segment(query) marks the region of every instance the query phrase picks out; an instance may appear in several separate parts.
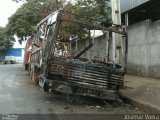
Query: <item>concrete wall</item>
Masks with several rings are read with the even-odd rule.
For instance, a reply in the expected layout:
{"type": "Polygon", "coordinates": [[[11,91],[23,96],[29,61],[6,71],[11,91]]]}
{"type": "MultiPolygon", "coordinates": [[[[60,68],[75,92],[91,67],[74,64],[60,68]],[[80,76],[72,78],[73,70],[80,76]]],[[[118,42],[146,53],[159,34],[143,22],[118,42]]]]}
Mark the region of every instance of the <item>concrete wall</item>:
{"type": "MultiPolygon", "coordinates": [[[[105,56],[107,56],[106,53],[106,42],[107,40],[105,35],[95,38],[94,43],[91,49],[89,49],[86,53],[81,56],[83,58],[94,59],[95,57],[99,57],[98,59],[103,61],[105,56]]],[[[90,42],[88,41],[90,40],[80,40],[82,41],[78,41],[77,44],[77,52],[75,53],[78,53],[88,46],[90,42]]],[[[74,43],[72,46],[72,47],[74,50],[75,52],[76,48],[76,44],[74,43]]]]}
{"type": "Polygon", "coordinates": [[[144,21],[130,26],[127,28],[128,36],[128,67],[127,72],[130,74],[149,77],[158,78],[160,79],[160,21],[154,22],[154,23],[149,20],[144,21]]]}

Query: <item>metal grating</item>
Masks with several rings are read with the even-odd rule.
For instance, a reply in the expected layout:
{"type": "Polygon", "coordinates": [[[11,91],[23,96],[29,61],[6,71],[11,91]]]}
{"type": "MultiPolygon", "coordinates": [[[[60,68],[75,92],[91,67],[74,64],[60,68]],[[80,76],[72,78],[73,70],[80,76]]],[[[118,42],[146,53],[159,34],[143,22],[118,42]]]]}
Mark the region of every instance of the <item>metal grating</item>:
{"type": "Polygon", "coordinates": [[[50,74],[55,75],[60,75],[64,77],[66,81],[76,83],[87,86],[91,86],[95,88],[95,87],[100,88],[107,88],[105,89],[111,88],[115,88],[119,87],[122,88],[123,86],[123,79],[124,73],[122,70],[116,69],[112,67],[112,69],[108,64],[100,63],[95,63],[87,61],[83,62],[82,61],[73,59],[64,61],[64,59],[56,58],[55,58],[51,60],[50,70],[50,74]]]}

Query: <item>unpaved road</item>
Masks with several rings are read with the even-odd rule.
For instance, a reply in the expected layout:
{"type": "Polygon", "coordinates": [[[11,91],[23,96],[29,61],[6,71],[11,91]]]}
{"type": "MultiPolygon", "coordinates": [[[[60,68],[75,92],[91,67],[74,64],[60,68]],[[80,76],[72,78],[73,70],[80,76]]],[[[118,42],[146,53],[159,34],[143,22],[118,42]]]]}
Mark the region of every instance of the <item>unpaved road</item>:
{"type": "MultiPolygon", "coordinates": [[[[106,118],[105,114],[123,114],[140,113],[142,112],[138,110],[128,106],[130,105],[124,106],[119,106],[113,107],[112,105],[104,104],[105,103],[101,101],[103,100],[97,100],[88,98],[74,97],[76,98],[75,102],[70,103],[70,107],[69,109],[65,109],[66,105],[66,96],[64,95],[57,95],[46,93],[40,90],[39,86],[34,86],[29,78],[29,76],[28,72],[24,70],[23,65],[19,64],[9,64],[5,65],[0,65],[0,113],[9,113],[22,115],[23,114],[30,116],[36,115],[37,114],[41,114],[40,116],[44,115],[43,117],[37,118],[37,115],[34,119],[48,119],[45,117],[49,117],[49,115],[52,120],[55,116],[57,118],[61,118],[61,117],[69,120],[71,118],[67,118],[66,115],[70,114],[73,118],[72,114],[75,114],[76,119],[81,118],[80,115],[88,115],[93,116],[94,119],[101,119],[97,118],[96,118],[94,114],[98,114],[102,118],[106,118]]],[[[24,118],[28,119],[32,119],[33,118],[26,118],[26,115],[24,118]]],[[[1,120],[1,116],[0,119],[1,120]]]]}

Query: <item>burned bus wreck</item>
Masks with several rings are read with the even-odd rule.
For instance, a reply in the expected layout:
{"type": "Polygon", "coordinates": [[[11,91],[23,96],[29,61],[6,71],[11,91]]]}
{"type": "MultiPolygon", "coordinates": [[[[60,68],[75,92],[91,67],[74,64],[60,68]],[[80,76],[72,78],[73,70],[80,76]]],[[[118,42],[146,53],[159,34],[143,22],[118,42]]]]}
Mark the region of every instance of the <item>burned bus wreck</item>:
{"type": "Polygon", "coordinates": [[[73,14],[66,14],[63,10],[59,10],[54,12],[48,16],[39,23],[37,27],[37,32],[33,40],[32,46],[32,50],[30,58],[30,77],[36,85],[39,85],[44,91],[49,92],[53,92],[55,91],[64,93],[69,94],[87,96],[99,98],[104,99],[115,100],[119,99],[120,91],[123,87],[123,82],[125,71],[126,66],[125,64],[126,52],[122,53],[120,58],[124,61],[120,63],[116,63],[112,61],[112,32],[119,34],[122,38],[123,42],[120,42],[124,52],[126,49],[126,43],[124,38],[126,34],[122,29],[122,26],[118,25],[112,25],[109,27],[105,27],[97,25],[91,21],[88,23],[83,21],[76,20],[73,14]],[[97,38],[97,30],[102,32],[97,38]]]}

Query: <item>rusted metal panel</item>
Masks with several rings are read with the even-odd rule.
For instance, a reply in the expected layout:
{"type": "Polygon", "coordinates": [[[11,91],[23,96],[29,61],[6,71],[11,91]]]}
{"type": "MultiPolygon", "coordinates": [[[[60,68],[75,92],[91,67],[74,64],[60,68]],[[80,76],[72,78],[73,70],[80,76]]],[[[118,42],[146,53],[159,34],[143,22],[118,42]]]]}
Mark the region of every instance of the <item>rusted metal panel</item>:
{"type": "Polygon", "coordinates": [[[70,59],[66,59],[65,61],[58,58],[54,58],[51,60],[50,67],[50,73],[54,75],[60,75],[65,76],[66,79],[65,80],[69,82],[77,82],[81,84],[85,84],[86,85],[99,87],[108,89],[109,86],[113,88],[117,87],[122,88],[123,86],[123,81],[124,71],[120,70],[118,72],[117,68],[110,67],[110,65],[102,63],[95,63],[87,61],[84,62],[79,60],[70,59]]]}

